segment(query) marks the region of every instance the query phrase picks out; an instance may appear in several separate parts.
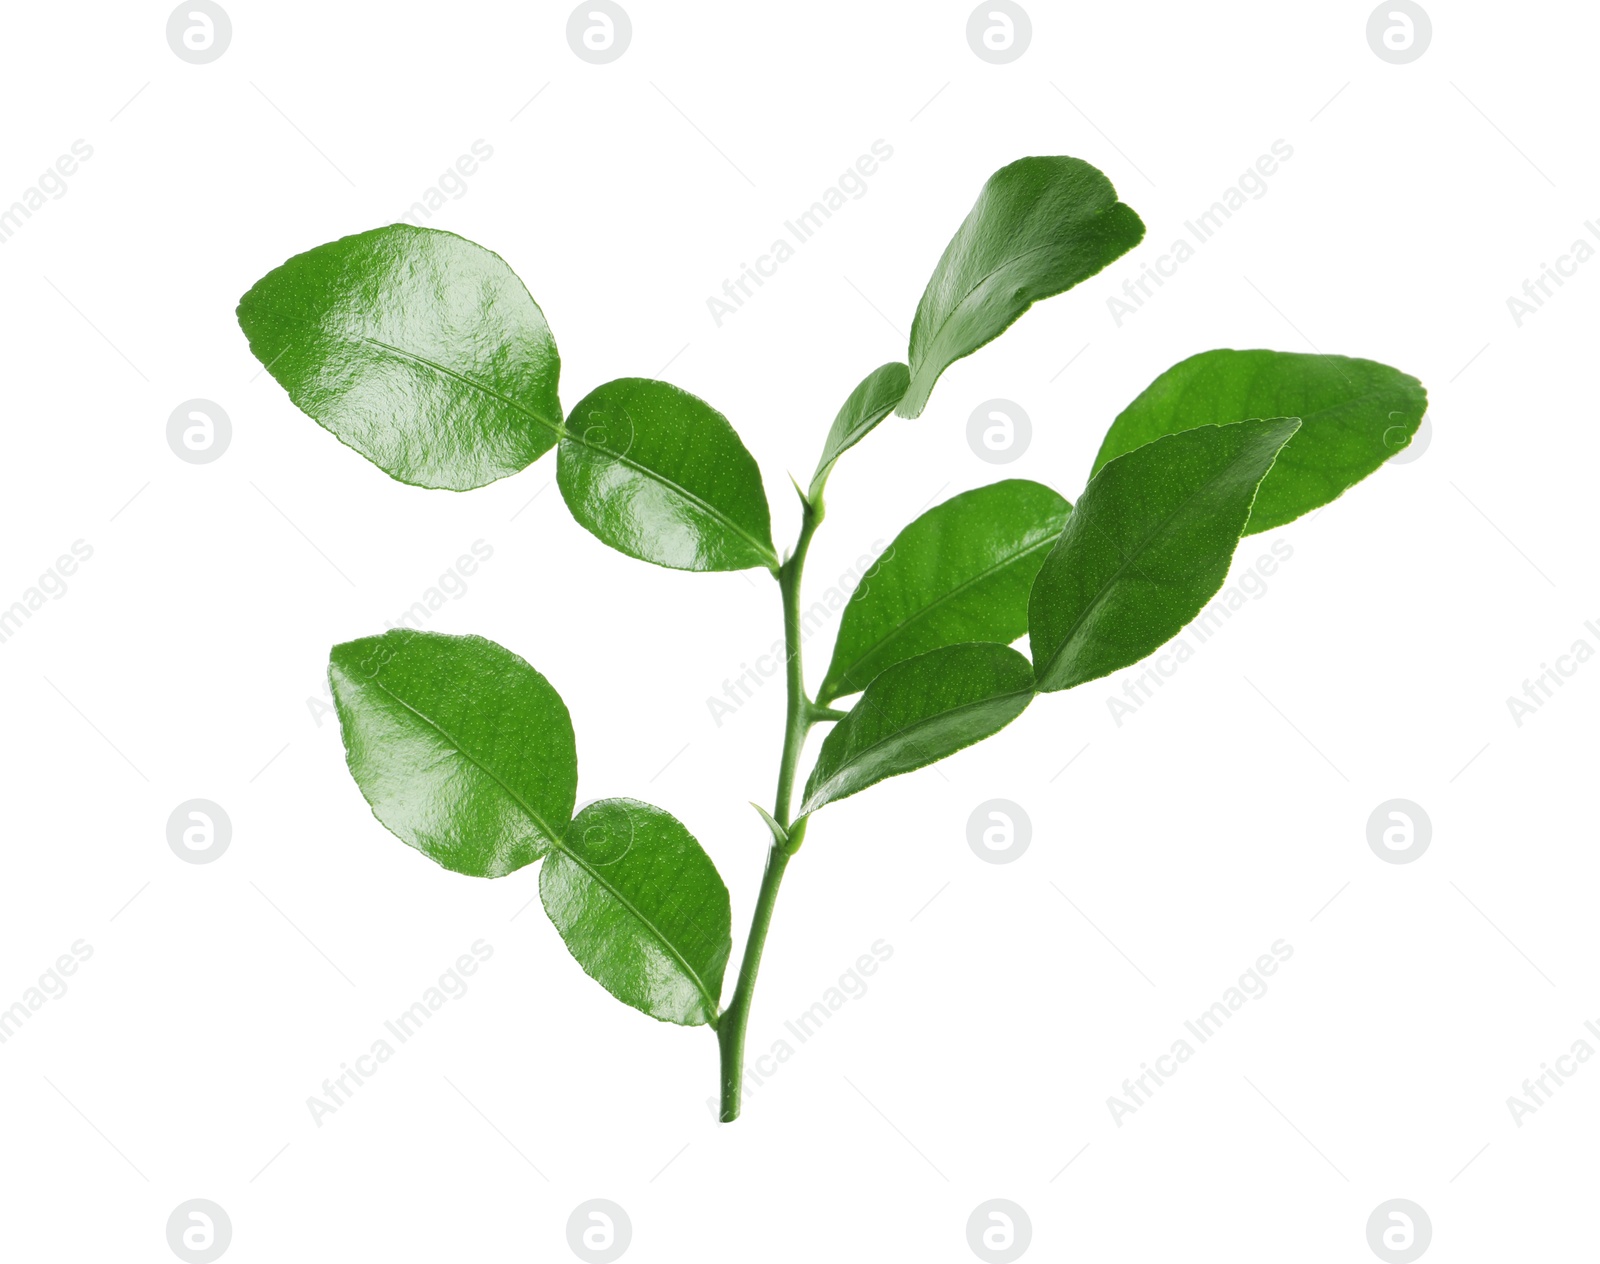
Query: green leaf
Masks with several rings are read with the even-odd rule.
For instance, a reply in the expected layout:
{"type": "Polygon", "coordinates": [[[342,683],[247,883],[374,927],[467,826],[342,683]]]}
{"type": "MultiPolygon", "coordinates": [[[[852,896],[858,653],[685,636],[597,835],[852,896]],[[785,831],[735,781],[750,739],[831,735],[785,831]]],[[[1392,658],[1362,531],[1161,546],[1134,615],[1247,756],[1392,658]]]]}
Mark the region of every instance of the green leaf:
{"type": "Polygon", "coordinates": [[[710,858],[683,825],[665,811],[634,799],[616,798],[589,803],[572,822],[559,848],[544,861],[538,886],[544,908],[573,955],[586,972],[620,1000],[660,1020],[686,1025],[716,1023],[725,968],[731,952],[730,897],[710,858]]]}
{"type": "Polygon", "coordinates": [[[887,778],[921,768],[998,732],[1025,709],[1033,694],[1033,672],[1026,658],[1004,645],[977,643],[947,646],[894,665],[876,677],[855,707],[828,733],[806,787],[802,816],[887,778]]]}
{"type": "Polygon", "coordinates": [[[772,835],[774,843],[780,850],[787,849],[790,843],[790,835],[787,829],[783,826],[763,807],[751,800],[751,806],[755,809],[769,829],[772,835]]]}
{"type": "Polygon", "coordinates": [[[1271,351],[1219,349],[1192,356],[1164,372],[1116,418],[1105,437],[1094,466],[1095,473],[1114,458],[1162,436],[1203,425],[1226,424],[1252,418],[1299,417],[1304,425],[1283,450],[1259,489],[1245,534],[1253,534],[1280,526],[1336,498],[1410,443],[1427,408],[1427,393],[1418,380],[1388,366],[1365,359],[1271,351]]]}
{"type": "Polygon", "coordinates": [[[1033,302],[1062,292],[1095,274],[1136,245],[1144,236],[1144,225],[1132,209],[1118,201],[1112,183],[1092,165],[1071,157],[1026,157],[998,170],[986,183],[974,207],[946,249],[919,303],[909,339],[910,385],[897,410],[904,417],[919,416],[938,377],[951,364],[993,340],[1023,314],[1033,302]]]}
{"type": "Polygon", "coordinates": [[[333,647],[329,675],[351,774],[381,824],[445,868],[474,876],[500,877],[537,859],[561,839],[571,818],[577,783],[575,739],[568,711],[554,687],[521,657],[482,637],[415,632],[402,628],[333,647]]]}
{"type": "Polygon", "coordinates": [[[866,376],[851,393],[835,418],[811,482],[809,498],[813,503],[820,499],[828,476],[834,464],[843,453],[862,439],[896,406],[906,391],[909,381],[909,370],[905,364],[892,362],[881,366],[866,376]]]}
{"type": "Polygon", "coordinates": [[[292,258],[257,282],[240,300],[236,314],[252,351],[301,410],[402,483],[464,491],[518,472],[556,444],[563,419],[558,397],[559,357],[549,326],[523,284],[499,256],[454,234],[399,224],[339,239],[292,258]]]}
{"type": "Polygon", "coordinates": [[[769,511],[757,464],[723,415],[695,396],[660,380],[622,377],[596,388],[572,409],[558,455],[558,483],[567,505],[578,522],[606,544],[633,557],[670,568],[697,571],[738,570],[761,566],[776,570],[779,563],[771,540],[769,511]]]}
{"type": "Polygon", "coordinates": [[[1301,425],[1295,418],[1203,427],[1166,436],[1110,461],[1089,484],[1035,580],[1029,602],[1030,645],[1040,692],[1064,690],[1137,662],[1171,638],[1200,611],[1221,586],[1249,516],[1256,491],[1282,447],[1301,425]]]}
{"type": "Polygon", "coordinates": [[[1008,480],[957,495],[923,514],[901,532],[857,588],[845,610],[831,663],[816,700],[823,704],[866,687],[881,672],[896,663],[943,646],[976,641],[1010,643],[1028,630],[1028,597],[1034,577],[1066,523],[1071,505],[1052,489],[1028,480],[1008,480]]]}

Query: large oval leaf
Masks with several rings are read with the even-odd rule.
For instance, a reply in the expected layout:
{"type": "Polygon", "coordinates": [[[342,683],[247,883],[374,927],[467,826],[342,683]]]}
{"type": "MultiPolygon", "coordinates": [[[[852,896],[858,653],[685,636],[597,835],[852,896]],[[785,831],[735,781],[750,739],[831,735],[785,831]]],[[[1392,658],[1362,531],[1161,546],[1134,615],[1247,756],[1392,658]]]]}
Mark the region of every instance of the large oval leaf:
{"type": "Polygon", "coordinates": [[[859,442],[896,406],[906,391],[909,381],[909,371],[906,365],[894,361],[876,369],[860,382],[842,406],[833,423],[810,485],[809,499],[814,503],[819,499],[833,465],[844,452],[859,442]]]}
{"type": "Polygon", "coordinates": [[[779,562],[771,541],[769,511],[757,464],[724,416],[698,397],[662,381],[624,377],[599,386],[572,409],[558,454],[558,485],[575,519],[603,542],[631,556],[666,567],[696,571],[737,570],[760,566],[776,570],[779,562]]]}
{"type": "Polygon", "coordinates": [[[663,810],[633,799],[617,798],[590,803],[575,817],[559,847],[547,858],[541,870],[539,886],[543,906],[579,965],[617,998],[657,1019],[687,1025],[716,1022],[724,972],[732,948],[729,892],[708,856],[680,822],[663,810]]]}
{"type": "Polygon", "coordinates": [[[1258,490],[1246,535],[1278,527],[1334,499],[1410,443],[1427,408],[1427,394],[1419,380],[1381,363],[1339,356],[1270,351],[1218,349],[1192,356],[1164,372],[1113,421],[1096,459],[1095,472],[1111,460],[1161,436],[1203,425],[1227,424],[1252,418],[1299,417],[1303,426],[1284,448],[1258,490]]]}
{"type": "Polygon", "coordinates": [[[1033,694],[1033,672],[1026,658],[1005,645],[980,643],[947,646],[894,665],[876,677],[857,704],[827,735],[807,784],[801,816],[892,776],[909,772],[946,757],[1001,730],[1026,708],[1033,694]]]}
{"type": "Polygon", "coordinates": [[[340,239],[292,258],[257,282],[239,301],[237,316],[252,351],[300,409],[399,481],[424,487],[465,490],[518,472],[554,445],[561,431],[562,413],[558,397],[559,355],[544,316],[519,279],[499,256],[454,234],[398,224],[340,239]]]}
{"type": "Polygon", "coordinates": [[[832,660],[817,697],[821,704],[862,689],[891,665],[942,646],[978,641],[1008,643],[1021,637],[1028,629],[1028,597],[1034,577],[1066,523],[1071,505],[1052,489],[1028,480],[1008,480],[962,493],[924,513],[901,532],[857,588],[843,614],[832,660]]]}
{"type": "Polygon", "coordinates": [[[403,628],[333,647],[329,675],[350,771],[379,821],[403,840],[448,869],[475,876],[499,877],[535,860],[562,839],[571,818],[577,783],[575,738],[564,701],[543,676],[516,654],[482,637],[415,632],[403,628]]]}
{"type": "Polygon", "coordinates": [[[1067,689],[1137,662],[1172,637],[1199,612],[1221,586],[1249,516],[1255,493],[1278,453],[1300,426],[1298,419],[1282,418],[1199,428],[1165,436],[1109,462],[1089,484],[1035,580],[1029,603],[1030,645],[1040,692],[1067,689]]]}
{"type": "Polygon", "coordinates": [[[1144,236],[1144,225],[1132,209],[1118,201],[1112,183],[1092,165],[1072,157],[1026,157],[1001,168],[987,181],[977,201],[945,251],[918,305],[909,340],[910,384],[899,406],[900,416],[915,417],[921,414],[936,380],[951,363],[974,352],[1008,328],[1034,302],[1066,290],[1093,275],[1136,245],[1144,236]]]}

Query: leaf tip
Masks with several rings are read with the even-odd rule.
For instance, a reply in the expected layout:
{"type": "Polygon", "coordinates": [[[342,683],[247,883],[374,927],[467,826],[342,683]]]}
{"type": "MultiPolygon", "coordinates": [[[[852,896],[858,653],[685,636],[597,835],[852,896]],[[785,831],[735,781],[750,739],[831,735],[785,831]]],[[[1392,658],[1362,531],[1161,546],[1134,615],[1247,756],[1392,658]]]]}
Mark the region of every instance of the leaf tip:
{"type": "Polygon", "coordinates": [[[790,832],[781,825],[769,812],[756,802],[750,800],[751,805],[766,824],[773,837],[774,843],[779,849],[785,849],[789,846],[790,832]]]}

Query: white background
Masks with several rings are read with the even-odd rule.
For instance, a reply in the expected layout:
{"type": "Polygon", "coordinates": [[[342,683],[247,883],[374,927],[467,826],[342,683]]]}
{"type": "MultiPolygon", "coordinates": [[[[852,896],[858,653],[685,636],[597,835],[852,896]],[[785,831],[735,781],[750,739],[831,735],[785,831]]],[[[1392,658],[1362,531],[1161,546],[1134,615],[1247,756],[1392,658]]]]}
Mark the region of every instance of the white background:
{"type": "MultiPolygon", "coordinates": [[[[11,1004],[77,939],[94,955],[0,1050],[0,1185],[8,1259],[166,1261],[166,1217],[190,1197],[219,1202],[234,1223],[228,1260],[563,1260],[572,1208],[603,1196],[632,1218],[631,1260],[968,1260],[967,1215],[989,1197],[1027,1209],[1036,1259],[1367,1260],[1366,1217],[1390,1197],[1427,1209],[1436,1259],[1574,1258],[1590,1235],[1600,1068],[1589,1064],[1519,1129],[1505,1100],[1598,1021],[1591,664],[1519,728],[1505,702],[1600,619],[1592,562],[1593,343],[1600,265],[1591,262],[1518,328],[1505,302],[1600,214],[1592,155],[1594,15],[1577,7],[1431,3],[1433,45],[1412,65],[1387,65],[1366,44],[1367,4],[1031,5],[1033,44],[1014,64],[986,65],[966,45],[967,4],[631,4],[633,44],[613,65],[586,65],[566,44],[566,5],[228,3],[233,43],[209,66],[172,54],[162,4],[16,5],[5,19],[1,205],[83,138],[94,155],[0,250],[6,432],[0,605],[9,605],[78,538],[94,555],[0,650],[7,815],[0,1004],[11,1004]],[[1235,574],[1276,539],[1294,549],[1267,589],[1119,728],[1106,705],[1124,676],[1044,698],[990,743],[822,812],[782,891],[749,1032],[757,1054],[880,938],[894,956],[723,1128],[710,1119],[717,1055],[709,1032],[654,1024],[587,980],[538,909],[532,869],[489,883],[440,871],[378,826],[345,771],[336,722],[315,715],[330,644],[383,629],[480,538],[494,555],[429,627],[491,636],[531,660],[565,696],[579,736],[580,800],[625,793],[660,803],[692,828],[726,877],[742,942],[765,840],[748,800],[770,801],[784,704],[776,681],[719,728],[705,702],[779,635],[777,587],[763,574],[673,574],[608,551],[569,519],[548,457],[518,476],[461,496],[398,485],[299,413],[250,355],[232,312],[245,288],[294,252],[398,218],[479,138],[494,154],[432,221],[497,250],[528,283],[559,341],[565,405],[614,375],[663,375],[725,411],[763,467],[780,541],[798,521],[785,471],[806,478],[835,409],[866,370],[895,358],[932,265],[990,172],[1022,154],[1071,153],[1102,167],[1149,226],[1147,244],[946,373],[922,419],[889,421],[839,465],[809,572],[815,595],[933,501],[1005,475],[1040,479],[1076,500],[1109,419],[1164,368],[1213,345],[1361,354],[1412,371],[1430,388],[1432,444],[1317,515],[1245,544],[1235,574]],[[319,1128],[305,1103],[478,938],[494,949],[470,987],[319,1128]],[[1106,1101],[1279,938],[1295,955],[1227,1028],[1119,1128],[1106,1101]],[[780,273],[718,329],[705,302],[880,137],[894,156],[780,273]],[[1148,305],[1117,327],[1106,301],[1280,138],[1294,157],[1148,305]],[[980,462],[964,438],[971,409],[1001,396],[1028,410],[1033,444],[1009,467],[980,462]],[[186,865],[166,845],[168,813],[195,796],[226,807],[234,840],[215,864],[186,865]],[[168,413],[194,396],[226,408],[235,433],[220,461],[186,465],[166,445],[168,413]],[[1396,796],[1426,808],[1434,842],[1415,864],[1383,864],[1366,845],[1367,816],[1396,796]],[[965,840],[972,808],[1001,797],[1026,809],[1033,844],[1014,864],[983,864],[965,840]]],[[[833,628],[808,647],[814,688],[833,628]]]]}

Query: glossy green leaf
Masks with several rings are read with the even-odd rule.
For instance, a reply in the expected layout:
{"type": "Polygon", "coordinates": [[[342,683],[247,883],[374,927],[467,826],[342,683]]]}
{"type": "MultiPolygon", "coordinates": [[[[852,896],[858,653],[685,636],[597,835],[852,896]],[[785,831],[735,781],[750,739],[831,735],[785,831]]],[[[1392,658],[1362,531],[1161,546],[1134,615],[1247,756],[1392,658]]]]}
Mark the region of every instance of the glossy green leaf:
{"type": "Polygon", "coordinates": [[[329,675],[350,771],[379,821],[404,841],[448,869],[475,876],[499,877],[535,860],[562,838],[571,818],[577,783],[576,747],[570,718],[561,697],[545,678],[518,655],[484,638],[417,632],[402,628],[333,647],[329,675]]]}
{"type": "Polygon", "coordinates": [[[1135,211],[1118,201],[1112,183],[1097,169],[1077,158],[1026,157],[1001,168],[987,181],[976,203],[943,254],[917,308],[909,340],[910,384],[898,407],[901,416],[916,417],[922,412],[936,380],[950,364],[990,342],[1020,317],[1033,302],[1062,292],[1097,273],[1141,241],[1145,228],[1135,211]]]}
{"type": "Polygon", "coordinates": [[[1003,644],[974,643],[947,646],[891,666],[872,681],[854,708],[827,734],[807,784],[801,812],[802,816],[892,776],[919,769],[1000,731],[1027,707],[1033,693],[1033,672],[1026,658],[1003,644]]]}
{"type": "Polygon", "coordinates": [[[731,951],[730,895],[711,860],[684,826],[664,810],[633,799],[617,798],[589,803],[572,822],[560,846],[548,856],[540,872],[539,889],[544,908],[579,965],[618,999],[660,1020],[686,1025],[716,1022],[724,973],[731,951]]]}
{"type": "Polygon", "coordinates": [[[844,452],[859,442],[893,410],[907,390],[910,372],[905,364],[893,362],[879,367],[862,380],[847,399],[834,420],[810,486],[809,498],[814,502],[819,499],[833,465],[844,452]]]}
{"type": "Polygon", "coordinates": [[[900,533],[856,589],[844,612],[830,665],[817,697],[822,704],[864,688],[881,672],[896,663],[943,646],[976,641],[1010,643],[1028,630],[1028,597],[1034,577],[1066,523],[1071,505],[1052,489],[1028,480],[1007,480],[957,495],[920,516],[900,533]]]}
{"type": "Polygon", "coordinates": [[[662,381],[622,377],[596,388],[572,409],[558,454],[558,483],[567,505],[578,522],[606,544],[633,557],[672,569],[716,571],[779,566],[770,531],[770,516],[758,466],[724,416],[696,396],[662,381]]]}
{"type": "Polygon", "coordinates": [[[1095,460],[1095,472],[1116,457],[1164,435],[1203,425],[1227,424],[1251,418],[1298,417],[1303,423],[1260,486],[1245,534],[1252,534],[1277,527],[1333,500],[1410,443],[1428,406],[1426,391],[1417,379],[1381,363],[1339,356],[1270,351],[1218,349],[1190,357],[1164,372],[1115,419],[1095,460]]]}
{"type": "Polygon", "coordinates": [[[252,351],[300,409],[399,481],[425,487],[464,490],[516,473],[556,444],[563,418],[558,396],[559,358],[549,326],[523,284],[499,256],[454,234],[399,224],[339,239],[292,258],[257,282],[240,300],[236,314],[252,351]]]}
{"type": "Polygon", "coordinates": [[[1029,603],[1030,645],[1040,692],[1068,689],[1139,661],[1179,632],[1221,587],[1257,490],[1280,450],[1301,425],[1297,419],[1281,418],[1199,428],[1168,435],[1110,461],[1089,484],[1035,580],[1029,603]]]}

